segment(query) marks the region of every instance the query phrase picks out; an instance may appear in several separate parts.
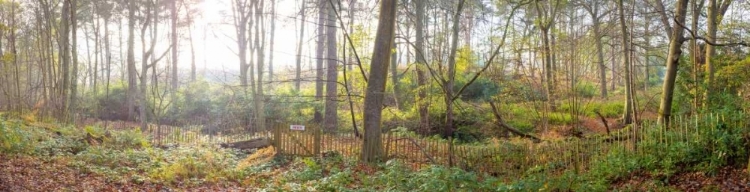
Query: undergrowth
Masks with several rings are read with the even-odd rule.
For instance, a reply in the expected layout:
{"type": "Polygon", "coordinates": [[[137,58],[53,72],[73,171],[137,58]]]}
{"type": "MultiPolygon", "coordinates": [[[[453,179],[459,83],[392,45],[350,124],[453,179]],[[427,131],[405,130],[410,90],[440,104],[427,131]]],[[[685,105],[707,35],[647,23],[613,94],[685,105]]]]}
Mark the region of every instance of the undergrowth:
{"type": "MultiPolygon", "coordinates": [[[[635,174],[644,174],[650,176],[649,186],[655,190],[670,190],[668,183],[673,176],[681,172],[702,172],[710,176],[726,166],[744,166],[748,161],[748,131],[743,128],[747,125],[726,123],[740,121],[745,116],[729,116],[720,123],[700,123],[687,129],[670,129],[664,132],[661,127],[644,127],[635,148],[625,147],[613,147],[602,155],[591,155],[592,160],[580,171],[550,162],[546,165],[533,167],[514,173],[499,171],[497,176],[469,171],[455,167],[427,166],[417,169],[409,163],[395,160],[377,164],[363,164],[335,152],[326,152],[323,158],[294,158],[278,156],[272,147],[256,150],[248,156],[246,152],[209,145],[184,145],[165,148],[152,146],[148,137],[138,129],[122,130],[105,130],[95,126],[80,128],[62,125],[41,127],[18,120],[0,119],[0,152],[4,155],[27,155],[58,162],[67,162],[68,166],[87,172],[104,176],[112,182],[157,183],[168,185],[198,185],[206,183],[235,183],[255,190],[278,191],[516,191],[602,191],[613,190],[612,184],[625,180],[635,174]]],[[[510,162],[508,158],[517,158],[512,154],[505,154],[500,162],[475,161],[479,164],[510,162]]],[[[394,134],[404,136],[415,136],[413,132],[400,128],[394,134]]],[[[628,127],[612,134],[627,134],[632,127],[628,127]]],[[[693,119],[685,122],[706,122],[708,119],[693,119]]],[[[509,151],[526,151],[523,147],[516,147],[509,151]]],[[[491,143],[476,143],[478,148],[491,143]]],[[[537,156],[542,154],[525,154],[537,156]]]]}

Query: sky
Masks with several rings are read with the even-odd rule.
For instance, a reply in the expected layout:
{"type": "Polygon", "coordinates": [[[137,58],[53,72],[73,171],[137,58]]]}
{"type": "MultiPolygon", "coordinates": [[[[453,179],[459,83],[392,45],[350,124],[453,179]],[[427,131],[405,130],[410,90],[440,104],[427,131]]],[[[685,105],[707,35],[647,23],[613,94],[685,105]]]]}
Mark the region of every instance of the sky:
{"type": "MultiPolygon", "coordinates": [[[[205,67],[209,69],[238,69],[237,45],[235,41],[235,29],[231,22],[231,2],[228,0],[206,0],[199,5],[202,16],[195,19],[195,26],[193,35],[196,52],[196,62],[199,68],[203,67],[205,57],[205,67]],[[205,32],[206,40],[202,40],[205,32]]],[[[299,2],[296,0],[277,0],[277,11],[274,50],[274,65],[276,69],[291,67],[295,63],[296,47],[298,38],[297,30],[298,26],[293,18],[299,10],[299,2]]],[[[189,69],[190,65],[190,48],[187,43],[184,39],[180,47],[179,68],[189,69]]],[[[312,30],[306,29],[307,37],[312,30]]],[[[270,31],[270,24],[265,27],[270,31]]]]}

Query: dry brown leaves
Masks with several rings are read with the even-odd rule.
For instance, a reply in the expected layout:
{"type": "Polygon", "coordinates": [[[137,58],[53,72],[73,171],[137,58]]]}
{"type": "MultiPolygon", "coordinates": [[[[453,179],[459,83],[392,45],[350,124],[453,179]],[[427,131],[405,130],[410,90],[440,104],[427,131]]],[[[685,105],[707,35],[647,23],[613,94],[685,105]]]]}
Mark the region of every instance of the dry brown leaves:
{"type": "Polygon", "coordinates": [[[146,182],[144,183],[134,183],[129,181],[121,182],[116,182],[108,181],[105,177],[98,175],[86,173],[72,168],[68,166],[64,159],[60,159],[45,161],[34,157],[24,156],[7,156],[0,153],[0,191],[255,191],[252,189],[244,188],[235,183],[209,183],[196,186],[179,185],[173,186],[168,186],[146,182]]]}
{"type": "MultiPolygon", "coordinates": [[[[750,177],[745,169],[730,167],[724,167],[720,171],[714,175],[710,175],[700,172],[686,172],[678,173],[669,178],[668,186],[673,189],[676,189],[680,191],[750,191],[750,177]]],[[[630,175],[625,179],[617,181],[613,184],[613,189],[627,189],[641,191],[648,191],[660,186],[653,176],[643,172],[637,172],[630,175]]]]}

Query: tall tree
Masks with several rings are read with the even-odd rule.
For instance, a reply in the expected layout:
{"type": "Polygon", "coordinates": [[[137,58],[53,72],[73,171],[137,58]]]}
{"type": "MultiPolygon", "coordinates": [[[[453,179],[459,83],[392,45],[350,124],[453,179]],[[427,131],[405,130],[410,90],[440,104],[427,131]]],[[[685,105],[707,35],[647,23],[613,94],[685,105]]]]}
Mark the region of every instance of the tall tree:
{"type": "Polygon", "coordinates": [[[543,52],[545,71],[545,84],[546,88],[548,105],[551,110],[555,110],[556,106],[555,96],[556,90],[556,84],[554,78],[554,71],[550,38],[550,29],[554,24],[561,2],[560,0],[551,1],[545,1],[547,5],[543,5],[543,1],[537,0],[535,5],[538,16],[537,26],[540,28],[543,49],[542,54],[543,52]]]}
{"type": "Polygon", "coordinates": [[[276,16],[276,0],[271,0],[271,12],[270,23],[271,27],[270,36],[269,53],[268,66],[269,70],[268,79],[269,81],[273,81],[274,77],[274,70],[273,66],[274,56],[274,44],[275,38],[276,16]]]}
{"type": "Polygon", "coordinates": [[[295,88],[298,92],[300,90],[301,82],[301,58],[303,46],[306,21],[306,0],[302,0],[301,2],[301,6],[300,15],[301,13],[299,36],[298,43],[296,48],[297,50],[295,64],[296,64],[295,73],[295,88]]]}
{"type": "Polygon", "coordinates": [[[247,35],[248,29],[248,21],[251,15],[249,5],[247,0],[232,0],[232,10],[233,22],[235,29],[236,41],[238,48],[237,54],[239,58],[240,74],[240,83],[244,90],[246,90],[248,83],[248,70],[250,66],[248,63],[247,59],[248,39],[247,35]]]}
{"type": "MultiPolygon", "coordinates": [[[[724,15],[728,9],[732,1],[733,0],[708,0],[707,23],[706,40],[710,42],[716,43],[718,27],[721,23],[721,19],[724,15]]],[[[713,58],[716,53],[715,46],[710,44],[706,44],[705,66],[707,75],[706,84],[708,88],[706,92],[706,100],[705,104],[708,106],[710,105],[711,97],[711,93],[714,89],[714,78],[716,69],[716,65],[714,63],[713,58]]]]}
{"type": "Polygon", "coordinates": [[[175,49],[171,49],[171,57],[172,65],[171,70],[172,68],[171,75],[171,90],[176,91],[178,87],[178,46],[178,31],[177,29],[178,19],[177,0],[172,0],[169,4],[171,25],[171,43],[174,48],[175,49]]]}
{"type": "Polygon", "coordinates": [[[623,66],[625,66],[624,74],[626,85],[626,99],[624,107],[623,120],[624,124],[631,124],[633,121],[633,112],[632,108],[633,102],[632,85],[630,73],[632,72],[632,68],[630,62],[631,46],[630,42],[630,38],[625,20],[624,6],[623,0],[619,0],[617,5],[619,16],[619,22],[621,30],[621,37],[623,48],[622,54],[623,58],[623,66]]]}
{"type": "MultiPolygon", "coordinates": [[[[677,73],[679,61],[682,52],[681,47],[684,41],[683,33],[685,29],[680,25],[674,25],[670,38],[669,51],[667,56],[666,65],[667,67],[665,76],[660,104],[658,123],[667,127],[669,126],[674,89],[677,73]]],[[[686,13],[688,2],[690,0],[678,0],[677,4],[676,4],[674,20],[679,23],[684,23],[686,19],[686,13]]]]}
{"type": "Polygon", "coordinates": [[[327,57],[326,92],[325,113],[324,126],[327,131],[332,132],[336,129],[338,119],[337,112],[338,104],[337,100],[338,88],[338,64],[336,41],[336,8],[331,0],[327,2],[327,27],[326,31],[327,57]]]}
{"type": "MultiPolygon", "coordinates": [[[[328,4],[328,0],[318,0],[318,14],[316,52],[316,69],[315,75],[316,79],[315,84],[315,96],[318,101],[323,98],[323,86],[324,88],[323,79],[323,75],[324,71],[323,67],[324,47],[326,38],[325,37],[325,24],[326,12],[325,10],[328,4]]],[[[320,107],[315,107],[314,116],[313,122],[322,122],[323,116],[321,112],[320,107]]]]}
{"type": "Polygon", "coordinates": [[[425,20],[425,1],[421,1],[414,1],[416,4],[416,18],[415,31],[416,29],[415,49],[417,66],[416,68],[418,91],[416,105],[417,105],[420,121],[420,127],[425,133],[429,131],[430,128],[427,95],[427,77],[425,73],[425,70],[427,63],[425,56],[424,42],[425,38],[424,34],[425,20]]]}
{"type": "Polygon", "coordinates": [[[70,64],[71,60],[70,51],[70,18],[71,0],[64,0],[61,12],[61,19],[59,35],[59,48],[60,46],[59,60],[62,62],[59,74],[62,74],[61,82],[62,85],[58,91],[60,103],[59,113],[59,118],[67,120],[68,104],[69,95],[70,73],[70,64]]]}
{"type": "Polygon", "coordinates": [[[75,117],[75,111],[77,107],[77,98],[78,66],[77,38],[77,29],[78,25],[77,12],[77,0],[70,0],[70,12],[69,14],[71,22],[71,42],[72,40],[71,49],[72,63],[70,94],[70,105],[68,114],[70,114],[69,120],[73,120],[75,117]]]}
{"type": "Polygon", "coordinates": [[[459,26],[461,14],[463,10],[464,5],[466,1],[464,0],[459,0],[457,8],[453,18],[452,34],[451,39],[451,46],[449,55],[448,60],[447,79],[443,83],[443,91],[445,95],[446,114],[445,127],[443,134],[444,137],[451,137],[453,134],[453,124],[454,120],[453,113],[453,102],[454,92],[453,87],[455,83],[456,65],[456,55],[458,43],[459,30],[459,26]]]}
{"type": "Polygon", "coordinates": [[[135,57],[134,48],[135,25],[136,21],[135,15],[136,9],[136,1],[127,1],[128,9],[128,37],[127,44],[128,48],[127,53],[127,68],[128,84],[127,99],[126,103],[128,107],[128,119],[132,121],[135,117],[135,96],[137,95],[137,91],[136,86],[137,86],[136,75],[135,57]]]}
{"type": "Polygon", "coordinates": [[[604,2],[598,0],[594,0],[589,2],[583,2],[582,5],[587,12],[591,16],[592,22],[593,33],[596,47],[597,55],[597,60],[599,76],[600,92],[600,96],[603,98],[607,98],[606,67],[604,63],[603,42],[602,39],[603,37],[601,29],[601,19],[609,13],[608,11],[599,10],[603,7],[599,5],[604,2]]]}
{"type": "Polygon", "coordinates": [[[381,3],[375,42],[371,63],[371,67],[365,95],[364,116],[364,127],[365,135],[360,160],[366,162],[375,162],[383,159],[383,148],[381,138],[381,124],[383,100],[385,95],[385,87],[386,87],[390,53],[393,45],[393,39],[395,35],[396,7],[398,0],[382,0],[381,3]]]}

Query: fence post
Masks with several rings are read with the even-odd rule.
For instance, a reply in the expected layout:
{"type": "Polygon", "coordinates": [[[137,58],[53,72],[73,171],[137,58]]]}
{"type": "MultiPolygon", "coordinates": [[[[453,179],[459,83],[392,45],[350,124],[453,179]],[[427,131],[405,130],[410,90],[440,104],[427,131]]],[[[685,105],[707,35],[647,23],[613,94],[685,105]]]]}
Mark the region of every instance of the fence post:
{"type": "Polygon", "coordinates": [[[321,152],[321,144],[322,146],[321,137],[322,131],[320,127],[321,126],[315,126],[314,130],[313,128],[314,140],[314,156],[320,156],[321,152]]]}
{"type": "Polygon", "coordinates": [[[278,124],[274,124],[273,129],[272,127],[274,134],[274,147],[276,148],[277,152],[277,154],[281,154],[282,153],[281,138],[281,126],[278,126],[281,124],[276,123],[278,124]]]}

